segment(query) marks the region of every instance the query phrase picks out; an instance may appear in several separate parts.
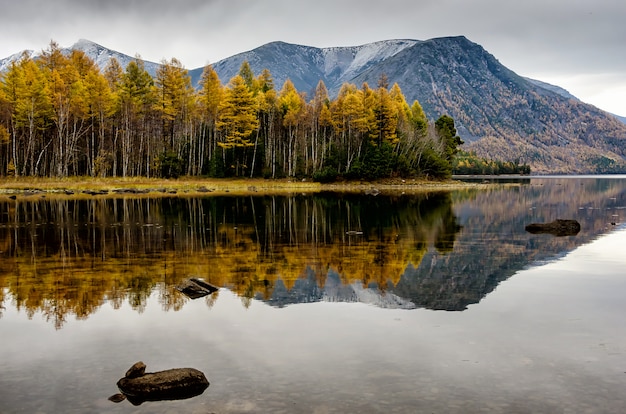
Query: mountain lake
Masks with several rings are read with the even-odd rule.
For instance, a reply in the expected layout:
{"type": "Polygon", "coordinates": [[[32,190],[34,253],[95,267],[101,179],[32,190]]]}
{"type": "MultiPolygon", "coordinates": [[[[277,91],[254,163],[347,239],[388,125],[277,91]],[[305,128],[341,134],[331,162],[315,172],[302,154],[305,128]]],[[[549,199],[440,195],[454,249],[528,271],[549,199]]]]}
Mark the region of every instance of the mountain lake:
{"type": "Polygon", "coordinates": [[[493,180],[491,187],[422,194],[335,194],[235,197],[112,197],[72,198],[35,196],[0,199],[0,413],[613,413],[626,412],[626,176],[575,176],[493,180]],[[120,392],[116,384],[136,361],[144,361],[147,373],[177,368],[194,368],[204,373],[211,385],[199,395],[186,398],[127,398],[115,403],[108,398],[120,392]],[[526,231],[530,223],[548,223],[558,219],[576,220],[581,227],[564,233],[526,231]],[[193,277],[219,288],[214,293],[183,291],[193,277]]]}

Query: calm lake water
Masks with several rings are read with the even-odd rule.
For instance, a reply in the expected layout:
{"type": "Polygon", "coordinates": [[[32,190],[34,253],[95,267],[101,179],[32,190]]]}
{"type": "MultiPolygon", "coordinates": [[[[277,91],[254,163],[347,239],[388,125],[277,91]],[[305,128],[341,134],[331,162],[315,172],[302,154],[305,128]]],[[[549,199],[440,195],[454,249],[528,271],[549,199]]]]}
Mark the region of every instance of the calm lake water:
{"type": "Polygon", "coordinates": [[[626,413],[626,177],[534,178],[487,188],[421,195],[327,195],[287,197],[121,198],[60,199],[37,196],[0,199],[0,413],[626,413]],[[135,361],[145,361],[149,372],[189,366],[203,371],[211,384],[200,396],[184,400],[147,402],[135,407],[128,400],[113,404],[107,397],[119,392],[115,384],[135,361]],[[526,224],[573,218],[582,226],[577,235],[528,234],[526,224]],[[219,292],[192,300],[175,288],[192,276],[219,286],[219,292]]]}

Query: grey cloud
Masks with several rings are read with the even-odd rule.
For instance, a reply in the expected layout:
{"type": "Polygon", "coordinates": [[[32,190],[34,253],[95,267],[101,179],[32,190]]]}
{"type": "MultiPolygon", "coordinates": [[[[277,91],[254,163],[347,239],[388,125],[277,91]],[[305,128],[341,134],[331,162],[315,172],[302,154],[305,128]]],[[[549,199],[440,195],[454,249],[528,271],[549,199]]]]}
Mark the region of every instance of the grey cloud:
{"type": "Polygon", "coordinates": [[[80,38],[86,38],[131,55],[138,53],[150,60],[176,57],[188,67],[196,67],[277,40],[320,47],[358,45],[379,40],[398,38],[426,39],[443,36],[463,35],[483,46],[503,63],[522,75],[547,75],[566,78],[579,74],[595,75],[626,72],[626,3],[622,0],[527,0],[520,2],[500,0],[339,0],[82,0],[0,0],[4,3],[0,17],[0,56],[4,57],[26,48],[41,49],[52,39],[67,47],[80,38]]]}

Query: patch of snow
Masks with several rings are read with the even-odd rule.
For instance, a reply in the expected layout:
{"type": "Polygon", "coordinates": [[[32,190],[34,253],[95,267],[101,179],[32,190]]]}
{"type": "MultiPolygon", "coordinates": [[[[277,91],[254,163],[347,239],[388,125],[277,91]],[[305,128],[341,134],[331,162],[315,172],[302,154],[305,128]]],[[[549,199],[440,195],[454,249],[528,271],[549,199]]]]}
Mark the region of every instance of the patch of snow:
{"type": "MultiPolygon", "coordinates": [[[[86,56],[93,60],[100,70],[104,70],[111,58],[116,58],[124,70],[128,64],[135,58],[109,49],[91,41],[85,39],[81,39],[70,47],[61,48],[61,52],[66,55],[70,54],[72,50],[79,50],[85,53],[86,56]]],[[[41,56],[41,51],[37,52],[30,50],[17,53],[0,60],[0,72],[7,71],[12,62],[18,62],[24,52],[31,58],[36,58],[41,56]]],[[[145,68],[154,78],[159,64],[152,62],[144,61],[145,68]]]]}
{"type": "MultiPolygon", "coordinates": [[[[136,58],[109,49],[89,40],[81,39],[69,48],[63,48],[64,52],[68,53],[72,50],[79,50],[83,52],[96,63],[96,64],[102,71],[113,57],[120,63],[123,69],[136,58]]],[[[144,61],[144,67],[154,78],[159,64],[152,62],[144,61]]]]}
{"type": "Polygon", "coordinates": [[[416,307],[414,303],[407,299],[402,298],[392,293],[387,292],[382,294],[378,289],[364,288],[361,283],[353,283],[351,286],[357,298],[357,302],[373,305],[381,308],[394,309],[415,309],[416,307]]]}
{"type": "Polygon", "coordinates": [[[322,53],[325,59],[324,64],[324,71],[326,75],[339,71],[339,78],[347,81],[353,78],[365,68],[375,63],[382,61],[395,55],[405,49],[420,42],[416,40],[400,40],[393,40],[381,41],[353,47],[335,47],[322,49],[322,53]]]}
{"type": "Polygon", "coordinates": [[[19,62],[23,55],[32,58],[34,54],[34,50],[24,50],[24,51],[16,53],[10,56],[0,60],[0,73],[7,71],[11,66],[12,62],[19,62]]]}

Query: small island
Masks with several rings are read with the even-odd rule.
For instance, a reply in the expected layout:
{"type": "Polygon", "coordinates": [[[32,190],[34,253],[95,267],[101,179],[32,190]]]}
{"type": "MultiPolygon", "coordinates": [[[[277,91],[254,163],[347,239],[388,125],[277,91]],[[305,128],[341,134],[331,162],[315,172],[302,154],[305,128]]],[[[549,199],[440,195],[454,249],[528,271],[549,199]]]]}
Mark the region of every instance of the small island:
{"type": "Polygon", "coordinates": [[[489,184],[453,180],[393,179],[370,181],[359,180],[322,183],[304,180],[276,179],[221,179],[184,177],[176,179],[150,179],[139,177],[120,179],[111,178],[99,179],[88,177],[76,177],[69,179],[39,178],[35,179],[26,177],[21,179],[10,178],[0,179],[0,199],[23,199],[35,197],[89,198],[98,197],[126,197],[219,196],[311,194],[323,192],[354,193],[367,195],[388,194],[417,194],[427,192],[446,191],[470,188],[483,188],[489,184]]]}

